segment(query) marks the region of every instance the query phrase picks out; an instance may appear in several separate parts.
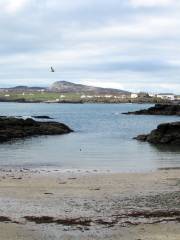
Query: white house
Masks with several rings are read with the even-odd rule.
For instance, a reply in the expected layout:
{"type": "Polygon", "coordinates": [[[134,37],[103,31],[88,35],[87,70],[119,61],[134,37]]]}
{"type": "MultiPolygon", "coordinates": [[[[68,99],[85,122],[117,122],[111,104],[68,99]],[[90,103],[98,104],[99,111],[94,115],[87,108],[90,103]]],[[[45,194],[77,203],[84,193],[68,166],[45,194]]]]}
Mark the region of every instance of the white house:
{"type": "Polygon", "coordinates": [[[157,94],[157,97],[163,99],[167,100],[171,100],[171,101],[175,100],[175,95],[171,93],[164,93],[160,94],[157,94]]]}
{"type": "Polygon", "coordinates": [[[136,93],[131,93],[131,98],[134,98],[132,99],[137,98],[138,98],[138,94],[136,93]]]}
{"type": "Polygon", "coordinates": [[[127,95],[121,95],[117,96],[114,96],[115,99],[126,99],[127,97],[127,95]]]}
{"type": "Polygon", "coordinates": [[[158,96],[154,93],[149,93],[149,96],[151,97],[155,97],[158,96]]]}
{"type": "Polygon", "coordinates": [[[107,95],[107,94],[103,96],[106,98],[111,98],[113,96],[111,95],[107,95]]]}

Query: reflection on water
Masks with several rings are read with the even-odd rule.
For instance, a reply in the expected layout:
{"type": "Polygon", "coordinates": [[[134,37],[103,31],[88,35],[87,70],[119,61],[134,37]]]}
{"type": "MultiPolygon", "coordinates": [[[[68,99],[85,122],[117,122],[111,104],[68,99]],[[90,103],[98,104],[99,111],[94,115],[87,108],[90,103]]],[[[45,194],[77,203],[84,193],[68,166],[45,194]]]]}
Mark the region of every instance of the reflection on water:
{"type": "Polygon", "coordinates": [[[0,144],[0,162],[1,166],[30,166],[34,167],[45,166],[57,166],[62,168],[97,169],[119,171],[146,171],[162,167],[180,166],[180,150],[176,147],[168,146],[154,146],[148,143],[144,143],[131,139],[140,134],[149,132],[156,127],[159,123],[172,121],[176,121],[180,118],[169,116],[146,116],[124,115],[120,114],[123,112],[137,110],[142,108],[149,107],[149,105],[127,104],[60,104],[31,104],[9,103],[0,103],[0,115],[20,115],[24,116],[39,115],[48,115],[52,117],[56,120],[68,124],[75,132],[67,135],[55,136],[35,137],[4,144],[0,144]]]}
{"type": "Polygon", "coordinates": [[[155,150],[159,152],[164,152],[168,153],[173,154],[177,153],[178,155],[180,152],[180,146],[176,145],[170,145],[172,144],[167,145],[169,144],[164,145],[160,144],[155,145],[151,144],[151,145],[154,149],[155,150]]]}

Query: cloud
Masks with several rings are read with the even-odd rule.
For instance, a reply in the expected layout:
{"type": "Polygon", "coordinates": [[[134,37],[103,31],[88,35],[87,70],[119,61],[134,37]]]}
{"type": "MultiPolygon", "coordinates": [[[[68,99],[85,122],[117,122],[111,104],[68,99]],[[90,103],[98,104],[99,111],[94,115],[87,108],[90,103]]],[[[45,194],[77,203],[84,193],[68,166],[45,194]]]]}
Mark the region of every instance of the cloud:
{"type": "Polygon", "coordinates": [[[92,85],[118,86],[124,89],[137,91],[143,89],[160,90],[168,88],[180,92],[179,65],[180,60],[179,56],[180,42],[180,19],[179,15],[180,7],[180,3],[175,0],[149,0],[145,1],[141,0],[113,0],[109,1],[105,0],[76,0],[78,1],[70,0],[63,1],[53,0],[0,0],[0,37],[1,41],[0,48],[0,86],[5,85],[27,84],[36,85],[46,85],[50,84],[55,80],[59,80],[63,79],[78,82],[88,82],[92,85]],[[50,65],[55,67],[56,73],[52,75],[49,70],[50,65]]]}
{"type": "Polygon", "coordinates": [[[130,0],[130,3],[135,7],[157,7],[161,6],[162,7],[170,5],[176,2],[176,0],[130,0]]]}
{"type": "Polygon", "coordinates": [[[1,0],[0,4],[1,10],[1,11],[5,11],[6,13],[13,14],[17,13],[19,11],[23,10],[25,6],[26,6],[29,1],[30,0],[1,0]]]}

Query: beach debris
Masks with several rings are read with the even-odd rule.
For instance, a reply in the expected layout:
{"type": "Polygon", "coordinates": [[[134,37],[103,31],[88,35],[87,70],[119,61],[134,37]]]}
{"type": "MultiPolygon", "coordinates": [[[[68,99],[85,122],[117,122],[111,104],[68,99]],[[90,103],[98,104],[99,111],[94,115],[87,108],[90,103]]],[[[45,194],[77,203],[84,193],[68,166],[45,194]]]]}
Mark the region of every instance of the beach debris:
{"type": "Polygon", "coordinates": [[[100,187],[96,188],[91,188],[88,190],[93,191],[99,191],[100,189],[100,187]]]}
{"type": "Polygon", "coordinates": [[[30,222],[33,222],[37,224],[55,224],[69,226],[85,226],[89,227],[93,225],[104,225],[107,227],[112,227],[118,224],[118,225],[123,226],[133,225],[148,224],[153,224],[165,222],[176,222],[180,223],[180,211],[176,210],[156,210],[152,211],[143,210],[139,211],[133,211],[125,213],[118,214],[103,218],[100,217],[96,219],[97,218],[85,218],[81,217],[75,218],[59,218],[48,216],[26,216],[23,218],[30,222]]]}
{"type": "Polygon", "coordinates": [[[35,216],[25,216],[24,218],[28,221],[33,222],[37,224],[53,223],[55,224],[71,226],[74,225],[86,226],[90,226],[91,225],[91,221],[90,219],[82,218],[65,218],[60,219],[56,218],[58,219],[48,216],[39,216],[41,217],[35,216]]]}
{"type": "Polygon", "coordinates": [[[59,184],[63,184],[61,185],[68,183],[66,182],[58,182],[59,184]]]}

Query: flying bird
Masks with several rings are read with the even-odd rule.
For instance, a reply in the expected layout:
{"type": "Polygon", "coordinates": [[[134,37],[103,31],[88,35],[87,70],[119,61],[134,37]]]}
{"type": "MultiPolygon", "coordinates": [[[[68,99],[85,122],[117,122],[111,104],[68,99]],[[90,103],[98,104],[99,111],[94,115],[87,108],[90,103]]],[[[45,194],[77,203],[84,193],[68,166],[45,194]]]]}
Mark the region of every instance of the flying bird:
{"type": "Polygon", "coordinates": [[[53,67],[51,67],[51,72],[55,72],[55,71],[53,67]]]}

